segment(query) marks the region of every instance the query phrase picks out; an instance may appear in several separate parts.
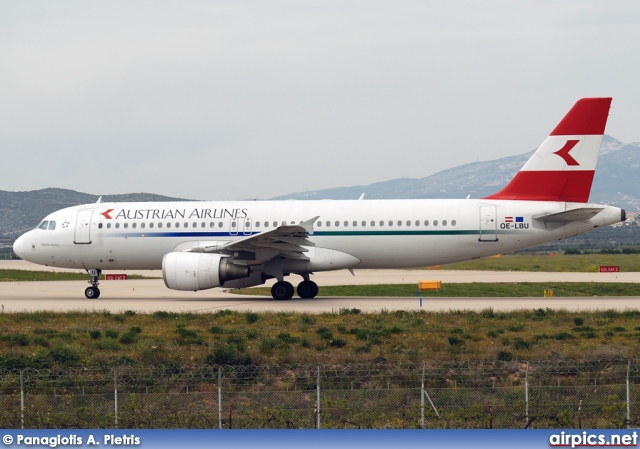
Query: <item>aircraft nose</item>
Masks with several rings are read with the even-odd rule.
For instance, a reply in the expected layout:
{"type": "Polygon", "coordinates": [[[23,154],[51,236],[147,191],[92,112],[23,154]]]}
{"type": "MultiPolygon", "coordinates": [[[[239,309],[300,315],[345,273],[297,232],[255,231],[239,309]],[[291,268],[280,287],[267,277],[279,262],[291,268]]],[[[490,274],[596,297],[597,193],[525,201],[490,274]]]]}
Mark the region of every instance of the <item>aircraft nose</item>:
{"type": "Polygon", "coordinates": [[[24,260],[24,242],[25,240],[23,236],[21,236],[14,242],[13,246],[13,250],[14,252],[19,258],[24,260]]]}

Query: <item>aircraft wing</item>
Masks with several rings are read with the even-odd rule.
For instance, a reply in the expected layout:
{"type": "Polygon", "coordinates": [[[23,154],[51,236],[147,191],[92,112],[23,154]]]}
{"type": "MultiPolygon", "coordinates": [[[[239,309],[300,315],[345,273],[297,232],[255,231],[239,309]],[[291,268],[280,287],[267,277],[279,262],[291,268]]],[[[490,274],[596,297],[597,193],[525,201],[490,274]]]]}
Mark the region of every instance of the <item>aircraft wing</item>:
{"type": "Polygon", "coordinates": [[[567,222],[587,220],[593,217],[604,209],[600,207],[585,207],[554,213],[545,213],[534,216],[533,219],[545,222],[567,222]]]}
{"type": "Polygon", "coordinates": [[[310,260],[304,253],[308,252],[308,247],[316,245],[307,238],[313,233],[313,225],[320,216],[317,216],[299,224],[284,224],[272,230],[263,232],[233,241],[223,246],[208,246],[193,248],[188,251],[195,252],[209,252],[229,254],[239,259],[247,260],[253,263],[260,263],[279,256],[294,259],[310,260]]]}

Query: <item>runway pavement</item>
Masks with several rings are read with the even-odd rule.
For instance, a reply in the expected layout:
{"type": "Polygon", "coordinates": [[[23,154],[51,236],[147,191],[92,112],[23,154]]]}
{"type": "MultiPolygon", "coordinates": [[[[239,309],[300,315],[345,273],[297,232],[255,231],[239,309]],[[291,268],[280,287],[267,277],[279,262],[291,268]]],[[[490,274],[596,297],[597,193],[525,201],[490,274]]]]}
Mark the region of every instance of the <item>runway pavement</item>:
{"type": "MultiPolygon", "coordinates": [[[[167,289],[161,279],[145,279],[121,281],[101,281],[101,297],[96,300],[85,299],[83,291],[87,285],[84,281],[18,282],[0,282],[0,305],[3,312],[15,312],[45,310],[66,311],[77,310],[122,312],[126,310],[149,313],[159,310],[178,312],[207,312],[222,309],[230,309],[242,311],[290,311],[316,313],[337,311],[341,308],[357,308],[363,311],[376,312],[383,310],[421,310],[430,311],[471,310],[478,311],[489,308],[503,311],[536,308],[567,309],[571,310],[638,309],[640,302],[640,297],[518,298],[430,298],[426,296],[407,298],[318,298],[307,300],[297,298],[287,301],[277,301],[266,297],[236,295],[219,288],[197,292],[180,292],[167,289]]],[[[358,270],[353,277],[349,271],[342,271],[315,274],[313,278],[320,285],[335,285],[394,284],[417,283],[421,280],[436,279],[444,283],[469,282],[640,282],[640,273],[572,273],[403,270],[358,270]]],[[[47,268],[21,261],[0,261],[0,269],[11,269],[63,271],[79,271],[47,268]]],[[[157,276],[160,272],[134,272],[138,274],[157,276]]],[[[297,276],[292,276],[292,282],[296,282],[297,276]]]]}

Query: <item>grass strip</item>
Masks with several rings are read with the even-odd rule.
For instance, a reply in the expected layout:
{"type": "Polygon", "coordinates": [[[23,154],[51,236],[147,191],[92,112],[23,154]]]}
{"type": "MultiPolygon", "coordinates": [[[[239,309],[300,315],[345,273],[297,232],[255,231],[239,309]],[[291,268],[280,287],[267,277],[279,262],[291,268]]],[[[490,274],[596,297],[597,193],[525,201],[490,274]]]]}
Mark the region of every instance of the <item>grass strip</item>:
{"type": "MultiPolygon", "coordinates": [[[[559,297],[621,296],[640,296],[640,284],[632,283],[585,283],[559,282],[544,283],[524,282],[522,283],[452,283],[444,284],[441,291],[428,291],[418,292],[415,284],[398,284],[347,286],[320,286],[318,296],[353,297],[484,297],[544,297],[544,290],[553,290],[553,295],[559,297]]],[[[259,287],[231,291],[238,294],[270,296],[270,287],[259,287]]]]}

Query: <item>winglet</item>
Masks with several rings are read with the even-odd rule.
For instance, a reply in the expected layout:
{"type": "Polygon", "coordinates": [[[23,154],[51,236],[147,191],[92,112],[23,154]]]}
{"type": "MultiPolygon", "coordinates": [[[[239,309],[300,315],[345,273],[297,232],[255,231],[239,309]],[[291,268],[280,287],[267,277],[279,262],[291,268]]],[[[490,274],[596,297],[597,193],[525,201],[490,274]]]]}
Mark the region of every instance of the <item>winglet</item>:
{"type": "Polygon", "coordinates": [[[506,187],[485,199],[575,202],[587,202],[589,197],[601,144],[612,98],[583,98],[576,103],[506,187]]]}

